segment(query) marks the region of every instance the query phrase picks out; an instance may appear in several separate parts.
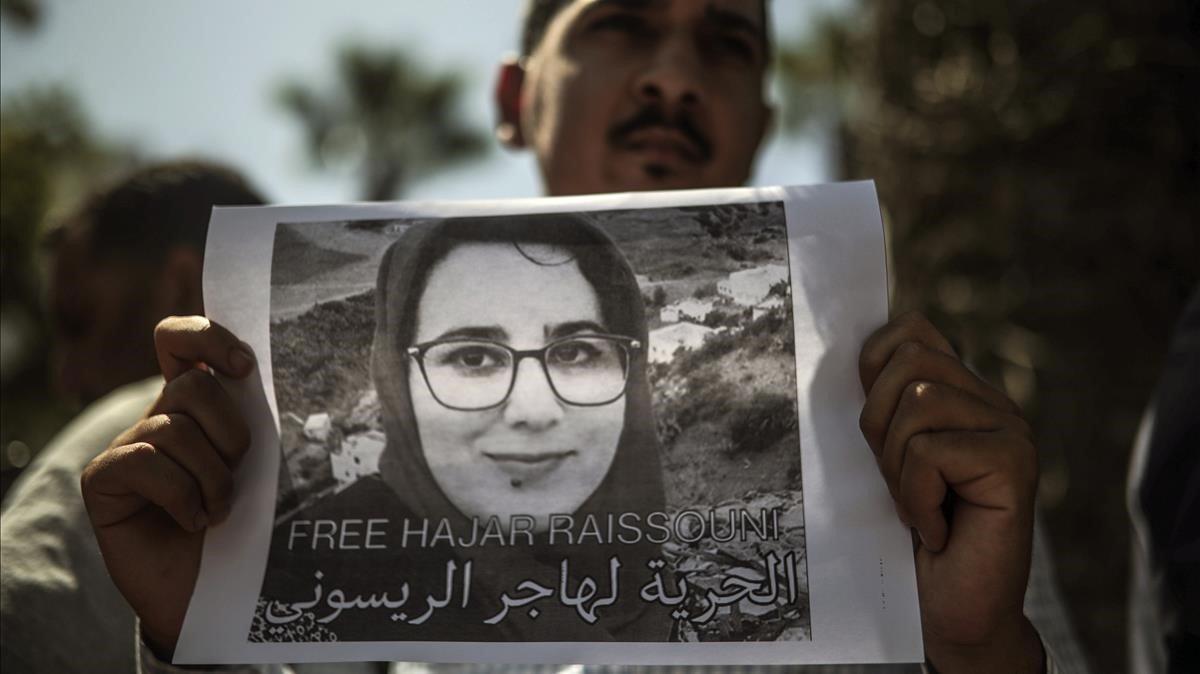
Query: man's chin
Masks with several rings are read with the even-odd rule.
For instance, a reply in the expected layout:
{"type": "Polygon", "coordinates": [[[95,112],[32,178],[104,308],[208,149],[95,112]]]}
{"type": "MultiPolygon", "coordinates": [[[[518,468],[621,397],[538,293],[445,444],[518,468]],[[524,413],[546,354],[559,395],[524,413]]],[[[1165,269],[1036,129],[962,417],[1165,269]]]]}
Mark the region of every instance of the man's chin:
{"type": "Polygon", "coordinates": [[[678,167],[654,164],[642,164],[623,171],[615,182],[613,192],[627,192],[702,188],[710,186],[703,178],[698,170],[687,167],[678,167]]]}

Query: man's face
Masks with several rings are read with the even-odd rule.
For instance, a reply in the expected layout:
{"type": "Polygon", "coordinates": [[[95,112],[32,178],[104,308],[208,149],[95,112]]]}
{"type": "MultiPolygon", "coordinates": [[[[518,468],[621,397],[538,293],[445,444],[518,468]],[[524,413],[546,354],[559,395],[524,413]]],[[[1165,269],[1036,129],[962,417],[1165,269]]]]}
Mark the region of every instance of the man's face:
{"type": "Polygon", "coordinates": [[[118,387],[152,375],[157,371],[153,341],[154,326],[162,313],[141,269],[132,270],[113,261],[97,260],[80,240],[71,240],[61,245],[52,259],[49,289],[49,311],[52,321],[57,387],[62,394],[79,402],[88,403],[118,387]]]}
{"type": "Polygon", "coordinates": [[[737,186],[746,182],[770,113],[763,101],[763,73],[767,61],[762,0],[578,0],[557,14],[534,53],[527,59],[519,104],[520,139],[536,153],[547,192],[554,195],[641,190],[737,186]]]}

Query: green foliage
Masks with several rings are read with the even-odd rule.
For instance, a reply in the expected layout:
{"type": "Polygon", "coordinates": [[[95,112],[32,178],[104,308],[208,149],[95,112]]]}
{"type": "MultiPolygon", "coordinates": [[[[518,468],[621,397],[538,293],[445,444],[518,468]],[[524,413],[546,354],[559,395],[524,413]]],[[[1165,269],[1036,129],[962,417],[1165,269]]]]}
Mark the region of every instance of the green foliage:
{"type": "Polygon", "coordinates": [[[802,131],[808,124],[823,118],[837,117],[850,99],[850,92],[846,84],[856,45],[849,21],[841,16],[827,13],[818,16],[807,29],[803,38],[793,44],[780,44],[776,56],[776,72],[783,98],[781,125],[784,130],[790,132],[802,131]]]}
{"type": "Polygon", "coordinates": [[[33,281],[33,255],[39,226],[57,196],[56,191],[59,170],[70,160],[89,157],[94,152],[89,131],[76,101],[62,89],[30,89],[4,100],[0,112],[0,187],[3,191],[3,199],[0,203],[0,230],[4,276],[3,289],[6,299],[13,295],[24,296],[30,293],[29,283],[33,281]]]}
{"type": "Polygon", "coordinates": [[[36,255],[40,228],[48,217],[61,216],[93,186],[132,163],[132,151],[96,140],[76,99],[63,88],[50,87],[23,90],[5,97],[0,107],[0,187],[4,196],[0,203],[0,272],[3,276],[1,290],[4,307],[22,306],[36,314],[39,303],[36,255]]]}
{"type": "Polygon", "coordinates": [[[0,0],[0,16],[13,22],[16,27],[23,30],[33,30],[40,25],[44,10],[41,0],[0,0]]]}
{"type": "Polygon", "coordinates": [[[464,123],[458,111],[463,82],[457,73],[430,73],[402,49],[352,44],[342,49],[337,56],[337,81],[325,91],[309,85],[307,78],[290,81],[280,89],[279,100],[284,109],[303,125],[309,157],[319,167],[347,165],[356,167],[361,177],[360,196],[366,200],[387,200],[401,196],[410,180],[442,170],[478,156],[487,146],[485,133],[464,123]]]}
{"type": "Polygon", "coordinates": [[[1128,449],[1162,363],[1171,327],[1200,276],[1200,189],[1200,40],[1197,3],[1063,0],[1053,3],[994,0],[881,0],[859,3],[856,19],[827,32],[837,40],[815,40],[786,49],[781,70],[786,109],[803,108],[824,89],[837,112],[840,178],[875,178],[889,232],[894,311],[918,308],[932,319],[980,374],[1001,386],[1022,405],[1039,441],[1042,470],[1040,498],[1057,545],[1059,571],[1086,644],[1099,662],[1122,662],[1121,608],[1125,584],[1123,558],[1102,566],[1093,562],[1125,547],[1128,528],[1122,496],[1128,449]],[[807,57],[789,63],[793,51],[807,57]]]}
{"type": "Polygon", "coordinates": [[[0,323],[4,336],[0,377],[3,393],[0,414],[0,450],[6,449],[10,442],[19,441],[36,452],[67,418],[68,410],[49,390],[49,331],[43,314],[39,242],[41,229],[45,222],[64,215],[90,189],[133,163],[133,153],[129,149],[98,140],[75,97],[60,87],[26,89],[7,94],[0,105],[0,242],[0,323]]]}

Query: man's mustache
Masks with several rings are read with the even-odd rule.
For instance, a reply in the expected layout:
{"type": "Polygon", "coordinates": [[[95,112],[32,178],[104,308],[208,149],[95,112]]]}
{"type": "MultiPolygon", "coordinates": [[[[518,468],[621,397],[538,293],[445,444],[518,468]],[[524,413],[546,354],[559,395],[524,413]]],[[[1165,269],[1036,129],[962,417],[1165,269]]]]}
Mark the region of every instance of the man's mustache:
{"type": "Polygon", "coordinates": [[[692,146],[697,161],[706,161],[712,157],[712,146],[688,113],[683,112],[670,119],[660,106],[651,105],[645,107],[628,120],[619,123],[610,129],[608,136],[610,143],[619,146],[625,145],[629,136],[643,129],[656,127],[673,130],[683,135],[692,146]]]}

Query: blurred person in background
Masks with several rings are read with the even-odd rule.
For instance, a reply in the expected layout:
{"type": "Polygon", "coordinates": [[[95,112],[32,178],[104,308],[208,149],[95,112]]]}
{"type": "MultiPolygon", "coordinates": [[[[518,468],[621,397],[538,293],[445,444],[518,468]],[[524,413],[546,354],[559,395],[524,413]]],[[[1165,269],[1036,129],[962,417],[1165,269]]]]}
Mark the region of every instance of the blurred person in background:
{"type": "Polygon", "coordinates": [[[129,638],[134,616],[111,583],[91,532],[78,487],[79,475],[98,447],[108,443],[143,414],[162,388],[153,342],[154,325],[168,315],[203,313],[201,278],[208,221],[214,205],[262,205],[261,195],[236,171],[214,163],[191,160],[150,165],[89,196],[73,215],[49,231],[44,241],[49,260],[48,313],[52,320],[57,387],[63,394],[87,407],[51,440],[8,493],[0,518],[0,567],[0,652],[4,672],[61,672],[132,671],[135,666],[129,638]]]}
{"type": "Polygon", "coordinates": [[[180,161],[149,166],[126,177],[113,187],[90,196],[76,215],[47,233],[45,244],[51,257],[48,302],[54,338],[54,356],[58,391],[75,401],[88,404],[119,387],[159,374],[153,348],[153,326],[164,316],[203,310],[201,275],[209,215],[214,205],[262,204],[257,192],[232,169],[204,161],[180,161]]]}
{"type": "MultiPolygon", "coordinates": [[[[502,64],[497,85],[498,139],[535,153],[548,195],[561,195],[636,190],[738,186],[745,182],[772,114],[764,99],[764,76],[771,57],[766,3],[761,0],[596,0],[534,0],[528,4],[520,59],[502,64]]],[[[1030,562],[1034,543],[1034,495],[1037,478],[1036,451],[1020,411],[1005,395],[971,374],[935,327],[920,316],[906,314],[883,327],[863,346],[861,377],[867,400],[861,424],[903,519],[920,533],[916,564],[926,651],[939,672],[1024,672],[1061,671],[1042,649],[1056,653],[1060,664],[1075,662],[1064,615],[1056,599],[1048,566],[1030,562]],[[943,511],[945,495],[953,493],[951,518],[943,511]]],[[[183,465],[233,465],[248,445],[249,433],[225,392],[193,364],[199,361],[229,376],[246,376],[253,364],[237,338],[198,315],[160,323],[156,343],[168,385],[149,412],[86,469],[82,485],[92,522],[116,584],[141,618],[142,667],[149,671],[173,671],[161,661],[172,653],[198,570],[205,526],[219,523],[229,506],[230,469],[190,472],[183,465]],[[182,439],[169,433],[170,419],[187,415],[202,431],[182,439]]],[[[863,668],[873,672],[921,670],[919,665],[863,668]]],[[[854,671],[861,668],[832,667],[812,671],[854,671]]]]}
{"type": "Polygon", "coordinates": [[[1200,670],[1200,450],[1200,292],[1196,288],[1174,333],[1159,386],[1144,418],[1132,455],[1127,502],[1134,530],[1129,612],[1130,636],[1129,666],[1131,672],[1195,672],[1200,670]]]}

